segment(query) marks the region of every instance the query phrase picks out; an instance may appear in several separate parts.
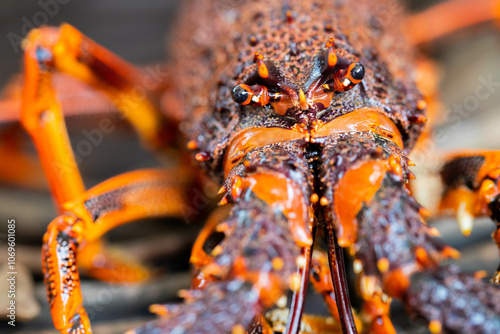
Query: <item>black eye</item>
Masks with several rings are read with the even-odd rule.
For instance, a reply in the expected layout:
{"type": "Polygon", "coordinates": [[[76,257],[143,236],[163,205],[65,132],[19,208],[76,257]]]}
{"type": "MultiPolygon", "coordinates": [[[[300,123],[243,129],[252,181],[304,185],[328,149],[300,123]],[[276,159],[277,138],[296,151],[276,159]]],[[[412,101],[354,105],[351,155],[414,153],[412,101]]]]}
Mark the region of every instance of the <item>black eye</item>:
{"type": "Polygon", "coordinates": [[[239,104],[247,104],[250,102],[251,98],[251,93],[240,85],[238,85],[233,88],[232,93],[232,97],[235,102],[239,104]]]}
{"type": "Polygon", "coordinates": [[[357,64],[352,68],[351,73],[351,77],[355,80],[359,80],[359,81],[363,79],[365,75],[365,69],[363,65],[359,63],[355,63],[357,64]]]}

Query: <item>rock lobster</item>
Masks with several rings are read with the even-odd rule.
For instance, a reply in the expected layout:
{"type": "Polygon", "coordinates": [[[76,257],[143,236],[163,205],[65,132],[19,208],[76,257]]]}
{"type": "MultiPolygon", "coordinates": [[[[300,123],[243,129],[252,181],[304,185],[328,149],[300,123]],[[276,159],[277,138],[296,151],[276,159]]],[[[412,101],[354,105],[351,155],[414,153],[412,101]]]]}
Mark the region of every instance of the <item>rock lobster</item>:
{"type": "MultiPolygon", "coordinates": [[[[173,145],[189,152],[198,167],[221,185],[221,206],[211,215],[192,249],[193,289],[183,292],[184,304],[151,306],[162,317],[135,329],[132,333],[271,333],[276,330],[294,333],[344,332],[395,333],[389,314],[390,300],[396,298],[429,323],[430,332],[500,333],[500,274],[490,283],[468,275],[442,260],[458,256],[455,250],[439,242],[435,230],[424,223],[425,209],[411,196],[412,162],[408,157],[428,131],[432,118],[432,96],[417,77],[419,56],[413,45],[447,32],[452,24],[401,33],[406,21],[403,11],[389,11],[397,6],[393,0],[299,1],[227,1],[188,1],[177,24],[170,65],[170,84],[160,90],[148,87],[144,74],[66,24],[59,28],[43,27],[32,31],[25,41],[25,72],[21,122],[34,141],[60,215],[51,222],[44,237],[42,254],[44,281],[55,327],[62,333],[91,333],[90,322],[83,306],[77,262],[96,277],[106,279],[118,267],[127,272],[126,264],[106,262],[98,267],[88,259],[105,252],[98,238],[114,227],[146,216],[179,215],[190,193],[186,190],[204,181],[191,173],[195,166],[170,170],[148,169],[121,174],[86,191],[65,130],[64,116],[52,85],[53,70],[68,73],[104,92],[138,133],[145,146],[162,156],[173,145]],[[314,317],[302,312],[309,282],[323,295],[333,318],[314,317]],[[351,307],[344,261],[344,249],[352,256],[362,308],[356,312],[351,307]],[[326,240],[326,251],[322,250],[316,239],[326,240]]],[[[486,215],[500,222],[500,154],[495,151],[476,151],[448,156],[441,169],[443,187],[440,209],[458,213],[464,232],[470,231],[469,221],[472,216],[486,215]]],[[[495,18],[491,0],[471,7],[470,1],[457,1],[482,21],[495,18]]],[[[135,279],[145,278],[144,271],[128,269],[135,279]]],[[[463,17],[456,26],[476,23],[463,17]]],[[[494,233],[495,242],[500,243],[500,234],[494,233]]]]}

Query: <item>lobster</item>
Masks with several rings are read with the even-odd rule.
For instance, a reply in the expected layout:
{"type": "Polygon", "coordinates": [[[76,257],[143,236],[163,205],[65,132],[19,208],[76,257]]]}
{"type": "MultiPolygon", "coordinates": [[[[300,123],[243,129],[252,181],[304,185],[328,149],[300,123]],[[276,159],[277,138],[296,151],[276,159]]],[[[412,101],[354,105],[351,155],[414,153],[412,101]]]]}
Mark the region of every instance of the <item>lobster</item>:
{"type": "MultiPolygon", "coordinates": [[[[461,26],[495,18],[492,0],[478,5],[458,0],[459,9],[478,14],[440,26],[420,25],[423,19],[416,17],[407,34],[401,33],[405,18],[402,13],[377,20],[377,14],[397,5],[393,0],[301,1],[207,1],[187,1],[175,32],[168,87],[147,86],[146,75],[65,23],[59,28],[44,27],[31,31],[25,42],[25,77],[20,121],[35,144],[59,214],[49,225],[43,239],[42,264],[48,300],[56,329],[63,333],[91,333],[91,325],[82,303],[78,265],[97,278],[111,281],[118,270],[131,281],[147,278],[148,272],[108,258],[100,237],[111,229],[140,218],[182,214],[183,204],[189,201],[189,191],[205,181],[195,172],[198,168],[221,185],[223,197],[194,244],[190,261],[193,266],[192,289],[181,293],[186,302],[175,305],[152,305],[151,310],[161,316],[129,333],[285,333],[359,332],[396,333],[389,314],[391,298],[398,298],[417,315],[427,321],[431,332],[499,333],[500,329],[500,273],[489,283],[466,274],[444,260],[458,257],[457,251],[437,240],[435,230],[425,223],[426,210],[412,197],[410,154],[429,133],[433,115],[432,93],[422,94],[424,83],[417,80],[418,54],[414,45],[437,37],[461,26]],[[112,178],[88,190],[84,186],[66,131],[63,112],[52,85],[54,70],[72,75],[104,93],[139,134],[144,146],[163,156],[174,146],[189,154],[197,167],[181,159],[180,168],[132,171],[112,178]],[[304,315],[304,303],[309,282],[324,298],[333,318],[304,315]],[[344,257],[344,249],[354,258],[353,265],[363,306],[357,313],[351,306],[344,257]],[[98,265],[92,260],[97,254],[107,259],[98,265]],[[316,239],[326,240],[326,251],[322,249],[316,239]],[[285,295],[291,291],[289,304],[285,295]]],[[[500,223],[500,154],[496,151],[479,151],[449,155],[441,168],[443,188],[441,211],[458,213],[462,230],[469,234],[471,217],[485,215],[500,223]]],[[[454,15],[443,7],[430,14],[454,15]]],[[[498,229],[493,238],[500,245],[498,229]]]]}

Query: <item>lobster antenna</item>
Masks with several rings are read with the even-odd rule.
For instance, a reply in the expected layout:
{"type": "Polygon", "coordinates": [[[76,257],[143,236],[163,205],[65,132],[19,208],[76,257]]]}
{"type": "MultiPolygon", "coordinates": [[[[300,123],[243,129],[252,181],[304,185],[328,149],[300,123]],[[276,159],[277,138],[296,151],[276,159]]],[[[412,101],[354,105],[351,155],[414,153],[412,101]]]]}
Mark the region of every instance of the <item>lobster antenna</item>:
{"type": "Polygon", "coordinates": [[[325,231],[328,247],[328,253],[331,273],[335,296],[339,313],[341,324],[343,329],[343,333],[352,334],[358,334],[355,324],[350,301],[343,256],[343,250],[339,245],[334,231],[332,226],[326,226],[325,231]]]}

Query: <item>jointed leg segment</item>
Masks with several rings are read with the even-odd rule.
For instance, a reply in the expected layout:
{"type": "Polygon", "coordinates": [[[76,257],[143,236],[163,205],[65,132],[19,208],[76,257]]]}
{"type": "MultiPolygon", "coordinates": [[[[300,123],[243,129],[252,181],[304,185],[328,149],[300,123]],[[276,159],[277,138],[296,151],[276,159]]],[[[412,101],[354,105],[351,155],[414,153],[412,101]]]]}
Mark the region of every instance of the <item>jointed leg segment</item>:
{"type": "Polygon", "coordinates": [[[416,44],[421,44],[433,41],[464,28],[476,25],[481,23],[500,19],[500,4],[498,0],[484,0],[480,1],[466,0],[449,0],[442,3],[435,5],[428,9],[409,18],[406,24],[406,30],[412,42],[416,44]]]}
{"type": "MultiPolygon", "coordinates": [[[[326,196],[330,203],[329,209],[337,228],[343,237],[346,230],[356,237],[344,240],[345,246],[350,247],[356,258],[356,271],[361,274],[361,289],[363,297],[369,301],[374,296],[383,292],[393,297],[402,299],[413,310],[428,321],[431,332],[454,331],[479,332],[481,327],[475,326],[473,310],[461,304],[459,300],[470,300],[477,304],[476,308],[480,314],[488,319],[488,325],[492,333],[499,330],[498,306],[484,299],[477,291],[487,291],[491,299],[500,298],[499,290],[490,285],[459,273],[458,269],[440,265],[442,259],[456,257],[459,253],[448,247],[440,245],[433,237],[432,231],[425,223],[420,213],[421,207],[411,196],[406,188],[407,170],[404,155],[388,143],[370,135],[359,135],[358,137],[332,141],[331,145],[327,145],[323,155],[324,163],[323,175],[328,185],[326,196]],[[345,191],[341,183],[343,178],[349,177],[351,173],[355,173],[359,184],[371,180],[367,183],[376,188],[370,197],[361,199],[354,196],[342,197],[339,191],[345,191]],[[347,207],[357,209],[349,215],[340,212],[347,207]],[[372,166],[371,173],[362,166],[372,166]],[[356,159],[345,159],[346,156],[356,156],[356,159]],[[461,314],[458,318],[451,317],[454,314],[461,314]],[[400,159],[393,159],[395,154],[400,159]],[[344,159],[336,159],[341,155],[344,159]],[[344,152],[347,147],[350,151],[344,152]],[[424,289],[427,293],[421,294],[424,289]]],[[[384,316],[378,320],[383,326],[384,316]]]]}
{"type": "MultiPolygon", "coordinates": [[[[77,260],[80,249],[85,249],[87,244],[94,245],[102,235],[117,226],[142,218],[169,215],[179,215],[184,199],[182,179],[176,179],[171,172],[163,170],[144,170],[124,174],[110,179],[91,189],[78,198],[63,205],[63,214],[52,221],[45,236],[42,257],[44,276],[51,311],[56,328],[63,332],[77,333],[91,330],[82,305],[79,274],[77,268],[77,260]]],[[[91,271],[98,277],[108,280],[127,281],[145,278],[147,272],[143,269],[130,266],[128,262],[106,261],[100,264],[93,263],[92,259],[96,254],[90,250],[89,259],[91,271]]]]}
{"type": "MultiPolygon", "coordinates": [[[[458,153],[449,156],[441,168],[440,172],[444,190],[440,205],[441,212],[446,213],[455,213],[461,230],[464,235],[469,235],[473,228],[474,218],[478,216],[489,216],[496,225],[496,230],[492,236],[500,250],[500,152],[496,151],[472,151],[470,152],[458,153]]],[[[496,284],[500,284],[500,266],[493,280],[496,284]]]]}
{"type": "Polygon", "coordinates": [[[89,321],[83,307],[77,263],[88,269],[90,275],[112,281],[133,281],[145,278],[149,273],[143,268],[108,255],[99,238],[113,227],[141,218],[181,214],[181,206],[185,200],[183,189],[189,179],[180,171],[148,170],[127,173],[113,178],[86,191],[70,144],[61,108],[52,85],[52,72],[56,70],[70,74],[104,92],[137,130],[145,143],[154,148],[163,146],[164,119],[147,94],[134,99],[135,90],[143,87],[143,75],[128,64],[86,37],[69,25],[64,25],[59,29],[47,27],[33,30],[26,40],[25,59],[25,75],[21,117],[22,124],[33,139],[60,216],[51,223],[45,236],[42,257],[45,281],[52,314],[56,328],[64,333],[91,333],[89,321]]]}
{"type": "Polygon", "coordinates": [[[37,115],[45,111],[48,105],[55,104],[54,93],[51,88],[51,71],[56,70],[73,76],[106,94],[128,121],[134,126],[143,142],[152,148],[158,148],[164,145],[164,130],[165,122],[154,100],[155,89],[163,88],[163,84],[158,83],[155,87],[148,87],[149,81],[145,75],[126,62],[93,41],[68,24],[64,24],[59,28],[45,27],[33,30],[27,38],[25,54],[25,95],[23,99],[23,114],[24,122],[28,121],[37,122],[37,115]],[[41,105],[36,104],[42,99],[46,102],[41,105]],[[24,110],[30,108],[30,112],[24,110]]]}
{"type": "Polygon", "coordinates": [[[443,193],[440,205],[441,212],[446,213],[455,213],[462,231],[465,235],[469,235],[473,226],[473,217],[482,216],[488,216],[497,223],[499,223],[500,217],[500,209],[499,205],[500,199],[500,152],[496,151],[474,151],[450,155],[441,168],[440,172],[443,185],[443,193]]]}
{"type": "MultiPolygon", "coordinates": [[[[299,145],[286,143],[287,147],[276,147],[272,150],[258,149],[248,153],[244,160],[229,173],[226,189],[234,205],[226,219],[218,219],[216,215],[209,220],[210,224],[196,243],[194,257],[196,269],[193,285],[199,289],[184,294],[187,298],[186,303],[180,306],[164,307],[167,311],[165,316],[151,323],[136,329],[134,333],[142,333],[155,329],[167,332],[176,329],[191,333],[242,333],[252,327],[251,322],[264,311],[277,303],[285,294],[288,288],[298,293],[298,302],[306,287],[302,282],[301,268],[307,271],[307,253],[303,249],[312,246],[312,222],[310,197],[312,181],[307,164],[299,145]],[[252,161],[252,166],[245,161],[252,161]],[[207,279],[211,284],[204,284],[207,279]]],[[[288,329],[290,333],[297,333],[300,328],[301,305],[297,305],[290,316],[295,319],[293,328],[288,329]]]]}

